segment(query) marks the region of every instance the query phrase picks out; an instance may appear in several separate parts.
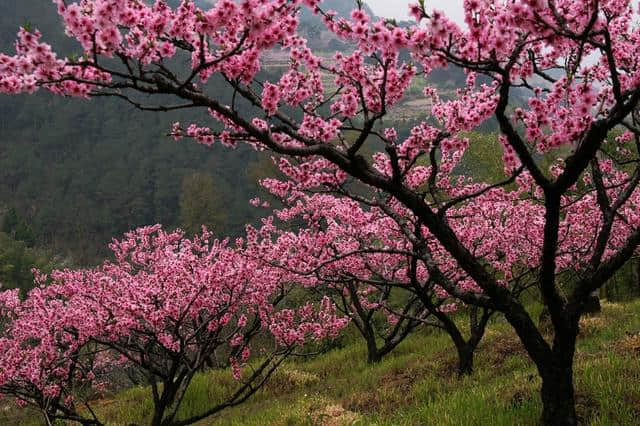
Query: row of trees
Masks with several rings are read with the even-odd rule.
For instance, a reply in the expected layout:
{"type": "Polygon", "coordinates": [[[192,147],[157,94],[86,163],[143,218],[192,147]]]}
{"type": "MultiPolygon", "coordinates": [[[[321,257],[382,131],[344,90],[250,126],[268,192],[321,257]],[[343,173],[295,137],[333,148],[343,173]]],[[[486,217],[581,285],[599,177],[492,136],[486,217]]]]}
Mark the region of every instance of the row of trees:
{"type": "Polygon", "coordinates": [[[596,291],[633,257],[639,243],[640,129],[636,110],[640,99],[640,31],[634,24],[637,14],[630,1],[580,0],[485,0],[465,2],[465,25],[458,25],[438,11],[427,10],[423,2],[410,6],[416,23],[402,28],[387,20],[373,20],[359,8],[345,19],[323,9],[319,0],[220,1],[206,11],[185,0],[174,10],[161,0],[149,6],[134,0],[94,0],[78,2],[55,1],[68,33],[80,43],[85,54],[61,60],[35,31],[20,30],[15,57],[0,55],[0,91],[7,93],[31,92],[43,87],[57,94],[77,97],[114,96],[147,111],[203,110],[202,118],[218,124],[172,125],[173,138],[190,137],[207,146],[217,141],[231,148],[240,142],[284,156],[278,164],[288,179],[264,181],[268,189],[288,206],[276,213],[280,220],[302,219],[299,231],[280,231],[272,219],[248,233],[245,255],[254,256],[259,265],[292,274],[293,283],[332,290],[344,308],[354,306],[366,337],[368,311],[383,309],[399,326],[398,336],[415,322],[434,321],[450,334],[457,347],[474,348],[491,313],[502,313],[518,335],[542,378],[543,424],[576,424],[573,381],[573,362],[580,318],[593,303],[596,291]],[[468,79],[453,98],[428,85],[425,91],[432,104],[429,118],[402,138],[383,121],[414,81],[450,65],[464,69],[468,79]],[[505,179],[477,181],[454,172],[470,142],[464,135],[493,119],[499,124],[505,179]],[[308,8],[323,18],[326,28],[354,49],[349,53],[337,53],[331,61],[314,54],[297,32],[299,8],[308,8]],[[547,338],[518,296],[526,287],[535,285],[550,316],[552,336],[547,338]],[[446,314],[462,304],[470,306],[475,333],[459,339],[446,314]],[[262,55],[277,47],[290,55],[289,67],[277,77],[262,75],[262,55]],[[223,78],[234,95],[226,99],[206,84],[212,76],[223,78]],[[403,307],[390,302],[395,288],[407,292],[403,307]],[[177,57],[190,60],[191,71],[172,66],[177,57]],[[529,94],[526,103],[514,103],[514,92],[529,94]],[[608,136],[622,128],[624,132],[611,141],[608,136]]]}
{"type": "Polygon", "coordinates": [[[154,406],[151,425],[190,424],[226,408],[241,403],[258,390],[280,364],[290,355],[303,355],[299,348],[307,342],[336,337],[347,321],[336,314],[334,305],[327,299],[289,309],[282,305],[292,286],[291,276],[282,269],[270,267],[244,254],[242,247],[232,247],[225,241],[214,240],[207,230],[189,240],[180,232],[165,233],[159,226],[142,228],[111,244],[116,260],[94,269],[53,271],[50,276],[39,274],[36,279],[39,287],[31,291],[25,299],[20,299],[17,290],[4,291],[0,297],[0,314],[2,318],[0,393],[17,398],[20,404],[34,406],[42,412],[47,424],[55,424],[55,420],[67,420],[87,424],[102,424],[90,402],[99,390],[112,387],[113,374],[128,370],[148,383],[154,406]],[[176,417],[186,391],[194,375],[205,367],[231,368],[238,383],[236,388],[208,409],[189,418],[176,417]],[[260,335],[261,343],[255,346],[251,340],[260,335]],[[254,351],[256,360],[249,362],[254,351]]]}

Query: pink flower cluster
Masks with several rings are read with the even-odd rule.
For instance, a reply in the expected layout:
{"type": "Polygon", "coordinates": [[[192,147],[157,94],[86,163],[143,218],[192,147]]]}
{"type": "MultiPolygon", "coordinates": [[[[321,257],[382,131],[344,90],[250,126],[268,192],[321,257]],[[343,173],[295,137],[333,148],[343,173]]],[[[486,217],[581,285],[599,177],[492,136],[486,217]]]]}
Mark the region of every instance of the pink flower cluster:
{"type": "Polygon", "coordinates": [[[40,287],[31,291],[25,300],[19,300],[16,291],[0,292],[0,313],[3,318],[3,332],[0,338],[0,393],[13,396],[32,404],[41,404],[40,398],[72,397],[81,385],[94,386],[105,368],[122,367],[122,360],[154,375],[173,359],[177,368],[193,368],[192,363],[209,356],[219,348],[226,347],[225,352],[241,346],[240,363],[248,361],[251,348],[248,341],[255,331],[249,332],[256,323],[282,347],[301,345],[308,341],[335,337],[348,321],[336,314],[333,304],[326,300],[317,305],[309,304],[294,310],[281,310],[276,303],[292,282],[291,274],[248,256],[242,247],[229,247],[226,241],[212,240],[208,230],[190,240],[179,231],[166,233],[158,225],[139,229],[112,243],[115,260],[94,269],[54,271],[50,277],[38,276],[40,287]]]}

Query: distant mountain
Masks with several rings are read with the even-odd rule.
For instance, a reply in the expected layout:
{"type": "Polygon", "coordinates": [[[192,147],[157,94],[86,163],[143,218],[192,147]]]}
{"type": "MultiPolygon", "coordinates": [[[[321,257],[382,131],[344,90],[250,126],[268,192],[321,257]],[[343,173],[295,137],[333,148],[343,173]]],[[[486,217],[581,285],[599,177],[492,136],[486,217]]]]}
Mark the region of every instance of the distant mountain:
{"type": "MultiPolygon", "coordinates": [[[[329,10],[335,10],[339,16],[346,17],[350,15],[351,11],[357,8],[357,4],[355,0],[323,0],[321,4],[322,9],[326,11],[329,10]]],[[[216,3],[216,0],[194,0],[197,6],[203,9],[208,9],[216,3]]],[[[303,7],[303,11],[302,18],[304,22],[310,19],[314,19],[312,14],[307,7],[303,7]]],[[[168,0],[168,4],[173,7],[175,7],[181,3],[181,0],[168,0]]],[[[374,15],[370,7],[365,4],[364,7],[365,12],[374,17],[374,15]]]]}
{"type": "MultiPolygon", "coordinates": [[[[333,10],[337,12],[338,16],[343,17],[349,17],[352,11],[357,8],[357,4],[355,0],[325,0],[321,2],[321,7],[324,11],[333,10]]],[[[302,11],[301,18],[302,23],[307,23],[314,22],[321,23],[321,19],[312,13],[306,6],[302,11]]],[[[369,6],[365,4],[363,9],[370,16],[375,16],[373,12],[369,6]]]]}

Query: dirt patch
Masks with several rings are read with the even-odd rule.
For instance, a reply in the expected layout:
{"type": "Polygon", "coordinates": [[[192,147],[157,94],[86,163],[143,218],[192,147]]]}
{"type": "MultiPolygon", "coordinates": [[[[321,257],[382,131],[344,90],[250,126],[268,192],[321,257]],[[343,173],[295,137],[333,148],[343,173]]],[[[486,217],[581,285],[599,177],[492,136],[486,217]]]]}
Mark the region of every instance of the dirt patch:
{"type": "Polygon", "coordinates": [[[579,326],[579,337],[589,337],[597,334],[601,332],[604,328],[606,324],[604,320],[601,316],[585,316],[580,319],[579,326]]]}
{"type": "Polygon", "coordinates": [[[330,404],[315,412],[310,413],[315,425],[324,426],[334,426],[353,425],[362,417],[357,413],[347,410],[341,406],[336,404],[330,404]]]}
{"type": "Polygon", "coordinates": [[[629,355],[635,358],[640,358],[640,331],[635,333],[628,333],[622,338],[616,341],[614,344],[616,351],[622,355],[629,355]]]}
{"type": "Polygon", "coordinates": [[[388,373],[382,376],[380,380],[380,385],[384,388],[390,388],[399,390],[404,391],[408,391],[418,379],[423,375],[414,370],[410,369],[406,369],[404,370],[395,370],[388,373]]]}
{"type": "Polygon", "coordinates": [[[343,404],[347,409],[366,414],[390,414],[400,406],[407,406],[416,403],[416,399],[412,390],[414,384],[424,377],[425,370],[408,368],[404,369],[393,370],[382,376],[379,380],[379,386],[374,390],[354,394],[349,396],[343,400],[343,404]]]}
{"type": "Polygon", "coordinates": [[[384,416],[390,415],[400,407],[404,407],[417,404],[417,400],[412,392],[405,392],[397,391],[385,392],[378,390],[373,390],[368,392],[363,392],[350,395],[342,401],[344,407],[355,412],[365,414],[378,414],[384,416]]]}
{"type": "Polygon", "coordinates": [[[511,357],[518,355],[527,355],[527,354],[521,342],[514,336],[502,334],[488,342],[487,342],[477,349],[476,353],[486,353],[491,364],[495,367],[496,371],[502,370],[507,360],[511,357]]]}
{"type": "Polygon", "coordinates": [[[387,411],[388,398],[383,397],[379,392],[372,390],[373,391],[353,394],[343,400],[343,405],[349,410],[364,414],[371,414],[378,413],[382,414],[387,411]]]}

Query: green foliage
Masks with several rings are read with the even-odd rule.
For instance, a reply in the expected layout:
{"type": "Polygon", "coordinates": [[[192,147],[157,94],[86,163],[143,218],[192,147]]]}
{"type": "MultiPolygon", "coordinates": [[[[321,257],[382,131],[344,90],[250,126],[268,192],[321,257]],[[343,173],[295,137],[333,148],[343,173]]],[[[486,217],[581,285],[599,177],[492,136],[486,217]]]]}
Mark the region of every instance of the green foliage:
{"type": "Polygon", "coordinates": [[[19,222],[15,208],[11,208],[5,215],[2,222],[2,232],[7,233],[5,234],[10,234],[14,231],[17,226],[19,222]]]}
{"type": "Polygon", "coordinates": [[[181,226],[188,234],[194,234],[200,231],[203,224],[209,229],[214,229],[217,224],[223,223],[226,219],[226,210],[218,192],[215,187],[213,179],[210,174],[196,172],[187,175],[183,178],[182,191],[180,199],[180,208],[181,226]]]}
{"type": "Polygon", "coordinates": [[[3,232],[0,232],[0,284],[2,284],[2,289],[11,289],[16,288],[20,289],[23,295],[34,286],[32,270],[35,268],[47,272],[54,268],[65,266],[63,260],[54,258],[48,253],[41,250],[30,248],[27,243],[15,239],[3,232]]]}
{"type": "Polygon", "coordinates": [[[15,240],[24,242],[29,247],[33,247],[36,241],[36,237],[30,225],[18,217],[15,208],[11,208],[4,216],[2,224],[2,232],[10,236],[15,240]]]}
{"type": "Polygon", "coordinates": [[[464,136],[469,138],[471,142],[463,157],[461,163],[456,171],[457,173],[474,178],[477,182],[495,183],[506,179],[502,159],[503,149],[498,137],[498,133],[487,133],[471,132],[464,136]]]}

